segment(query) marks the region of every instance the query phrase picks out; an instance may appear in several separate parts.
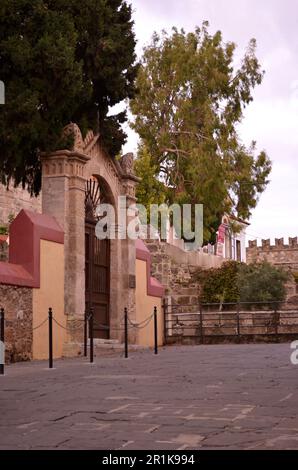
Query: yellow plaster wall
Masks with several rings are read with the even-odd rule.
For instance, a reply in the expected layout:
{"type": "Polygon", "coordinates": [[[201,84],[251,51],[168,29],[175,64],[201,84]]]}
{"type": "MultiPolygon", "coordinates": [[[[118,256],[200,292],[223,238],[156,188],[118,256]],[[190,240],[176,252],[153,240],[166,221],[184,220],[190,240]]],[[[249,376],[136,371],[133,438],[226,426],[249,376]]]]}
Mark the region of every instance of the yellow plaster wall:
{"type": "MultiPolygon", "coordinates": [[[[48,317],[48,310],[50,306],[53,310],[53,315],[58,322],[66,327],[66,318],[64,314],[64,244],[41,240],[40,251],[40,289],[33,288],[33,328],[40,324],[44,319],[48,317]]],[[[40,328],[33,331],[33,359],[48,359],[48,321],[40,328]]],[[[55,358],[62,357],[63,346],[65,339],[65,331],[53,322],[53,353],[55,358]]]]}
{"type": "MultiPolygon", "coordinates": [[[[146,261],[136,259],[136,322],[138,323],[144,320],[153,313],[155,305],[157,307],[158,329],[158,344],[163,346],[164,330],[164,323],[162,307],[162,299],[158,297],[147,296],[147,272],[146,261]]],[[[154,323],[152,319],[149,325],[145,328],[138,330],[137,343],[138,345],[153,347],[154,345],[154,323]]]]}

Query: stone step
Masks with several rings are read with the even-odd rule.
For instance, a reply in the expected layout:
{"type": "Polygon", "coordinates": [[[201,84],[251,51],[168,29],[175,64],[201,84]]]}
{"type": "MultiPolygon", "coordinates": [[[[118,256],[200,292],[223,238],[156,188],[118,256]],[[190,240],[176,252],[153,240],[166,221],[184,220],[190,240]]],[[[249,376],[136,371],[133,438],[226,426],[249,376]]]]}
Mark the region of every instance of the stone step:
{"type": "MultiPolygon", "coordinates": [[[[107,349],[112,350],[123,350],[124,352],[124,345],[123,343],[113,344],[97,343],[99,344],[94,344],[94,349],[97,350],[107,349]]],[[[132,351],[147,349],[146,347],[140,345],[136,345],[130,344],[129,346],[129,350],[132,351]]],[[[89,349],[89,344],[88,347],[89,349]]]]}
{"type": "Polygon", "coordinates": [[[108,339],[98,338],[94,338],[94,345],[109,344],[118,344],[120,343],[119,340],[108,339]]]}
{"type": "MultiPolygon", "coordinates": [[[[111,351],[124,351],[124,343],[120,343],[118,340],[110,340],[94,339],[94,351],[104,351],[102,350],[111,351]]],[[[82,356],[84,349],[83,343],[69,343],[64,346],[63,357],[69,357],[82,356]]],[[[129,344],[129,351],[134,351],[145,350],[149,347],[139,345],[129,344]]],[[[88,347],[88,355],[89,353],[90,345],[90,341],[88,339],[87,349],[88,347]]]]}

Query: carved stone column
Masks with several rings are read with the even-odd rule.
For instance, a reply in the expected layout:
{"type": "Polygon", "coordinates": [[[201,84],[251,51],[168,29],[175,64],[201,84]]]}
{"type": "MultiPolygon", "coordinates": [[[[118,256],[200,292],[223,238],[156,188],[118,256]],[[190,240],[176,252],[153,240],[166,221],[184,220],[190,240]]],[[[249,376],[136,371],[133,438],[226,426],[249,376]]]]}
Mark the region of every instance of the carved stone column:
{"type": "MultiPolygon", "coordinates": [[[[124,297],[126,301],[126,306],[128,309],[129,315],[132,320],[136,320],[136,303],[135,298],[136,276],[136,241],[127,236],[122,242],[122,266],[124,267],[123,272],[123,289],[125,294],[124,297]]],[[[126,195],[126,204],[127,210],[131,205],[134,206],[136,202],[135,191],[137,183],[141,180],[134,175],[133,168],[133,153],[128,153],[122,157],[120,162],[123,173],[122,176],[122,195],[126,195]]],[[[135,343],[136,337],[136,330],[130,330],[129,334],[131,343],[135,343]]],[[[131,214],[127,213],[127,226],[136,216],[134,212],[131,214]]]]}
{"type": "Polygon", "coordinates": [[[110,256],[111,260],[110,273],[110,339],[122,340],[121,328],[123,327],[123,316],[125,304],[126,303],[125,294],[123,291],[124,286],[123,281],[123,271],[124,273],[127,267],[123,265],[122,254],[122,240],[118,238],[118,234],[122,229],[117,225],[115,232],[116,238],[110,241],[110,247],[111,251],[110,256]]]}
{"type": "Polygon", "coordinates": [[[65,234],[65,314],[72,316],[83,316],[85,308],[85,279],[84,275],[85,265],[85,209],[84,205],[85,197],[85,184],[84,167],[90,157],[82,153],[75,151],[62,150],[49,154],[42,155],[42,211],[55,217],[58,222],[64,230],[65,234]]]}

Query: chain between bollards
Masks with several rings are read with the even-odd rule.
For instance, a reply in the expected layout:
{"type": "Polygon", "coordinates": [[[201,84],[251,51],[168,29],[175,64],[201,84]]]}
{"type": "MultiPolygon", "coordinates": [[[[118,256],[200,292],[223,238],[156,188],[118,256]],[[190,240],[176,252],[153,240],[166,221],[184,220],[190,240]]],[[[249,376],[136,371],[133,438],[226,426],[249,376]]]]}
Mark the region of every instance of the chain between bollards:
{"type": "MultiPolygon", "coordinates": [[[[3,363],[0,364],[0,375],[4,375],[5,354],[5,343],[4,339],[5,337],[4,333],[5,323],[5,317],[4,308],[1,308],[0,315],[0,339],[1,343],[2,343],[0,347],[3,348],[3,352],[2,350],[3,355],[2,360],[3,358],[3,363]]],[[[1,355],[0,358],[1,360],[1,355]]]]}
{"type": "Polygon", "coordinates": [[[93,363],[94,361],[94,333],[93,324],[94,312],[93,308],[90,308],[89,323],[89,328],[90,346],[90,363],[93,363]]]}
{"type": "Polygon", "coordinates": [[[154,354],[157,355],[158,353],[158,334],[157,317],[157,308],[155,305],[154,310],[154,354]]]}
{"type": "Polygon", "coordinates": [[[128,315],[127,308],[125,308],[124,311],[124,326],[125,332],[124,330],[125,339],[124,337],[125,347],[125,358],[128,358],[128,315]]]}
{"type": "Polygon", "coordinates": [[[48,318],[49,322],[48,324],[49,326],[49,368],[52,369],[53,367],[53,317],[52,308],[49,308],[48,318]]]}

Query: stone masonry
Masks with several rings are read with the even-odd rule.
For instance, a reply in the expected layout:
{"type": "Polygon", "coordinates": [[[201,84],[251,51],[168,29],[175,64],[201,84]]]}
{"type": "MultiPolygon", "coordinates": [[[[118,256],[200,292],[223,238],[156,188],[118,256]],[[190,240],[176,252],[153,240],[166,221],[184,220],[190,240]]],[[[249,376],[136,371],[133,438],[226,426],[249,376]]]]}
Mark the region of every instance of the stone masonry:
{"type": "MultiPolygon", "coordinates": [[[[134,189],[139,179],[133,175],[133,154],[125,154],[119,162],[110,158],[104,151],[101,145],[100,136],[89,131],[84,140],[78,126],[73,123],[68,126],[67,132],[72,133],[74,137],[74,141],[72,150],[62,150],[49,154],[42,154],[42,212],[53,216],[64,230],[65,236],[65,312],[68,322],[75,320],[82,320],[85,312],[85,198],[86,183],[90,179],[99,183],[108,202],[113,205],[116,210],[115,230],[118,234],[127,227],[121,226],[122,220],[117,221],[118,213],[119,196],[126,196],[127,207],[136,202],[134,189]]],[[[119,326],[125,306],[133,320],[136,316],[135,307],[135,287],[128,281],[135,278],[136,253],[135,241],[128,238],[122,239],[117,237],[111,240],[110,247],[111,254],[110,261],[110,293],[109,302],[110,338],[122,340],[122,335],[119,326]]],[[[74,348],[83,340],[72,334],[69,342],[74,348]]],[[[129,341],[134,342],[133,333],[129,341]]]]}
{"type": "Polygon", "coordinates": [[[7,245],[6,241],[1,241],[0,239],[0,262],[3,261],[8,261],[8,243],[7,245]]]}
{"type": "Polygon", "coordinates": [[[183,304],[185,305],[198,304],[199,300],[200,288],[199,282],[195,280],[195,274],[199,268],[206,269],[219,267],[223,261],[221,257],[199,252],[188,252],[167,243],[149,239],[145,241],[147,247],[151,253],[152,257],[152,276],[156,278],[165,288],[165,294],[172,304],[183,304]]]}
{"type": "Polygon", "coordinates": [[[278,267],[284,268],[290,272],[290,276],[287,285],[287,301],[298,303],[298,248],[297,237],[293,238],[289,238],[288,244],[285,244],[284,239],[275,239],[275,245],[270,245],[270,239],[261,241],[261,246],[258,247],[257,240],[249,241],[249,246],[247,249],[247,263],[266,261],[278,267]]]}
{"type": "Polygon", "coordinates": [[[32,343],[33,339],[32,326],[32,300],[33,290],[30,288],[5,285],[1,284],[0,287],[0,307],[5,309],[6,328],[5,329],[6,362],[11,362],[26,361],[32,359],[32,343]]]}
{"type": "Polygon", "coordinates": [[[16,216],[22,209],[33,210],[31,211],[41,212],[41,197],[31,197],[28,191],[19,187],[14,188],[12,183],[7,191],[6,187],[0,184],[0,224],[7,224],[8,220],[11,215],[16,216]]]}

